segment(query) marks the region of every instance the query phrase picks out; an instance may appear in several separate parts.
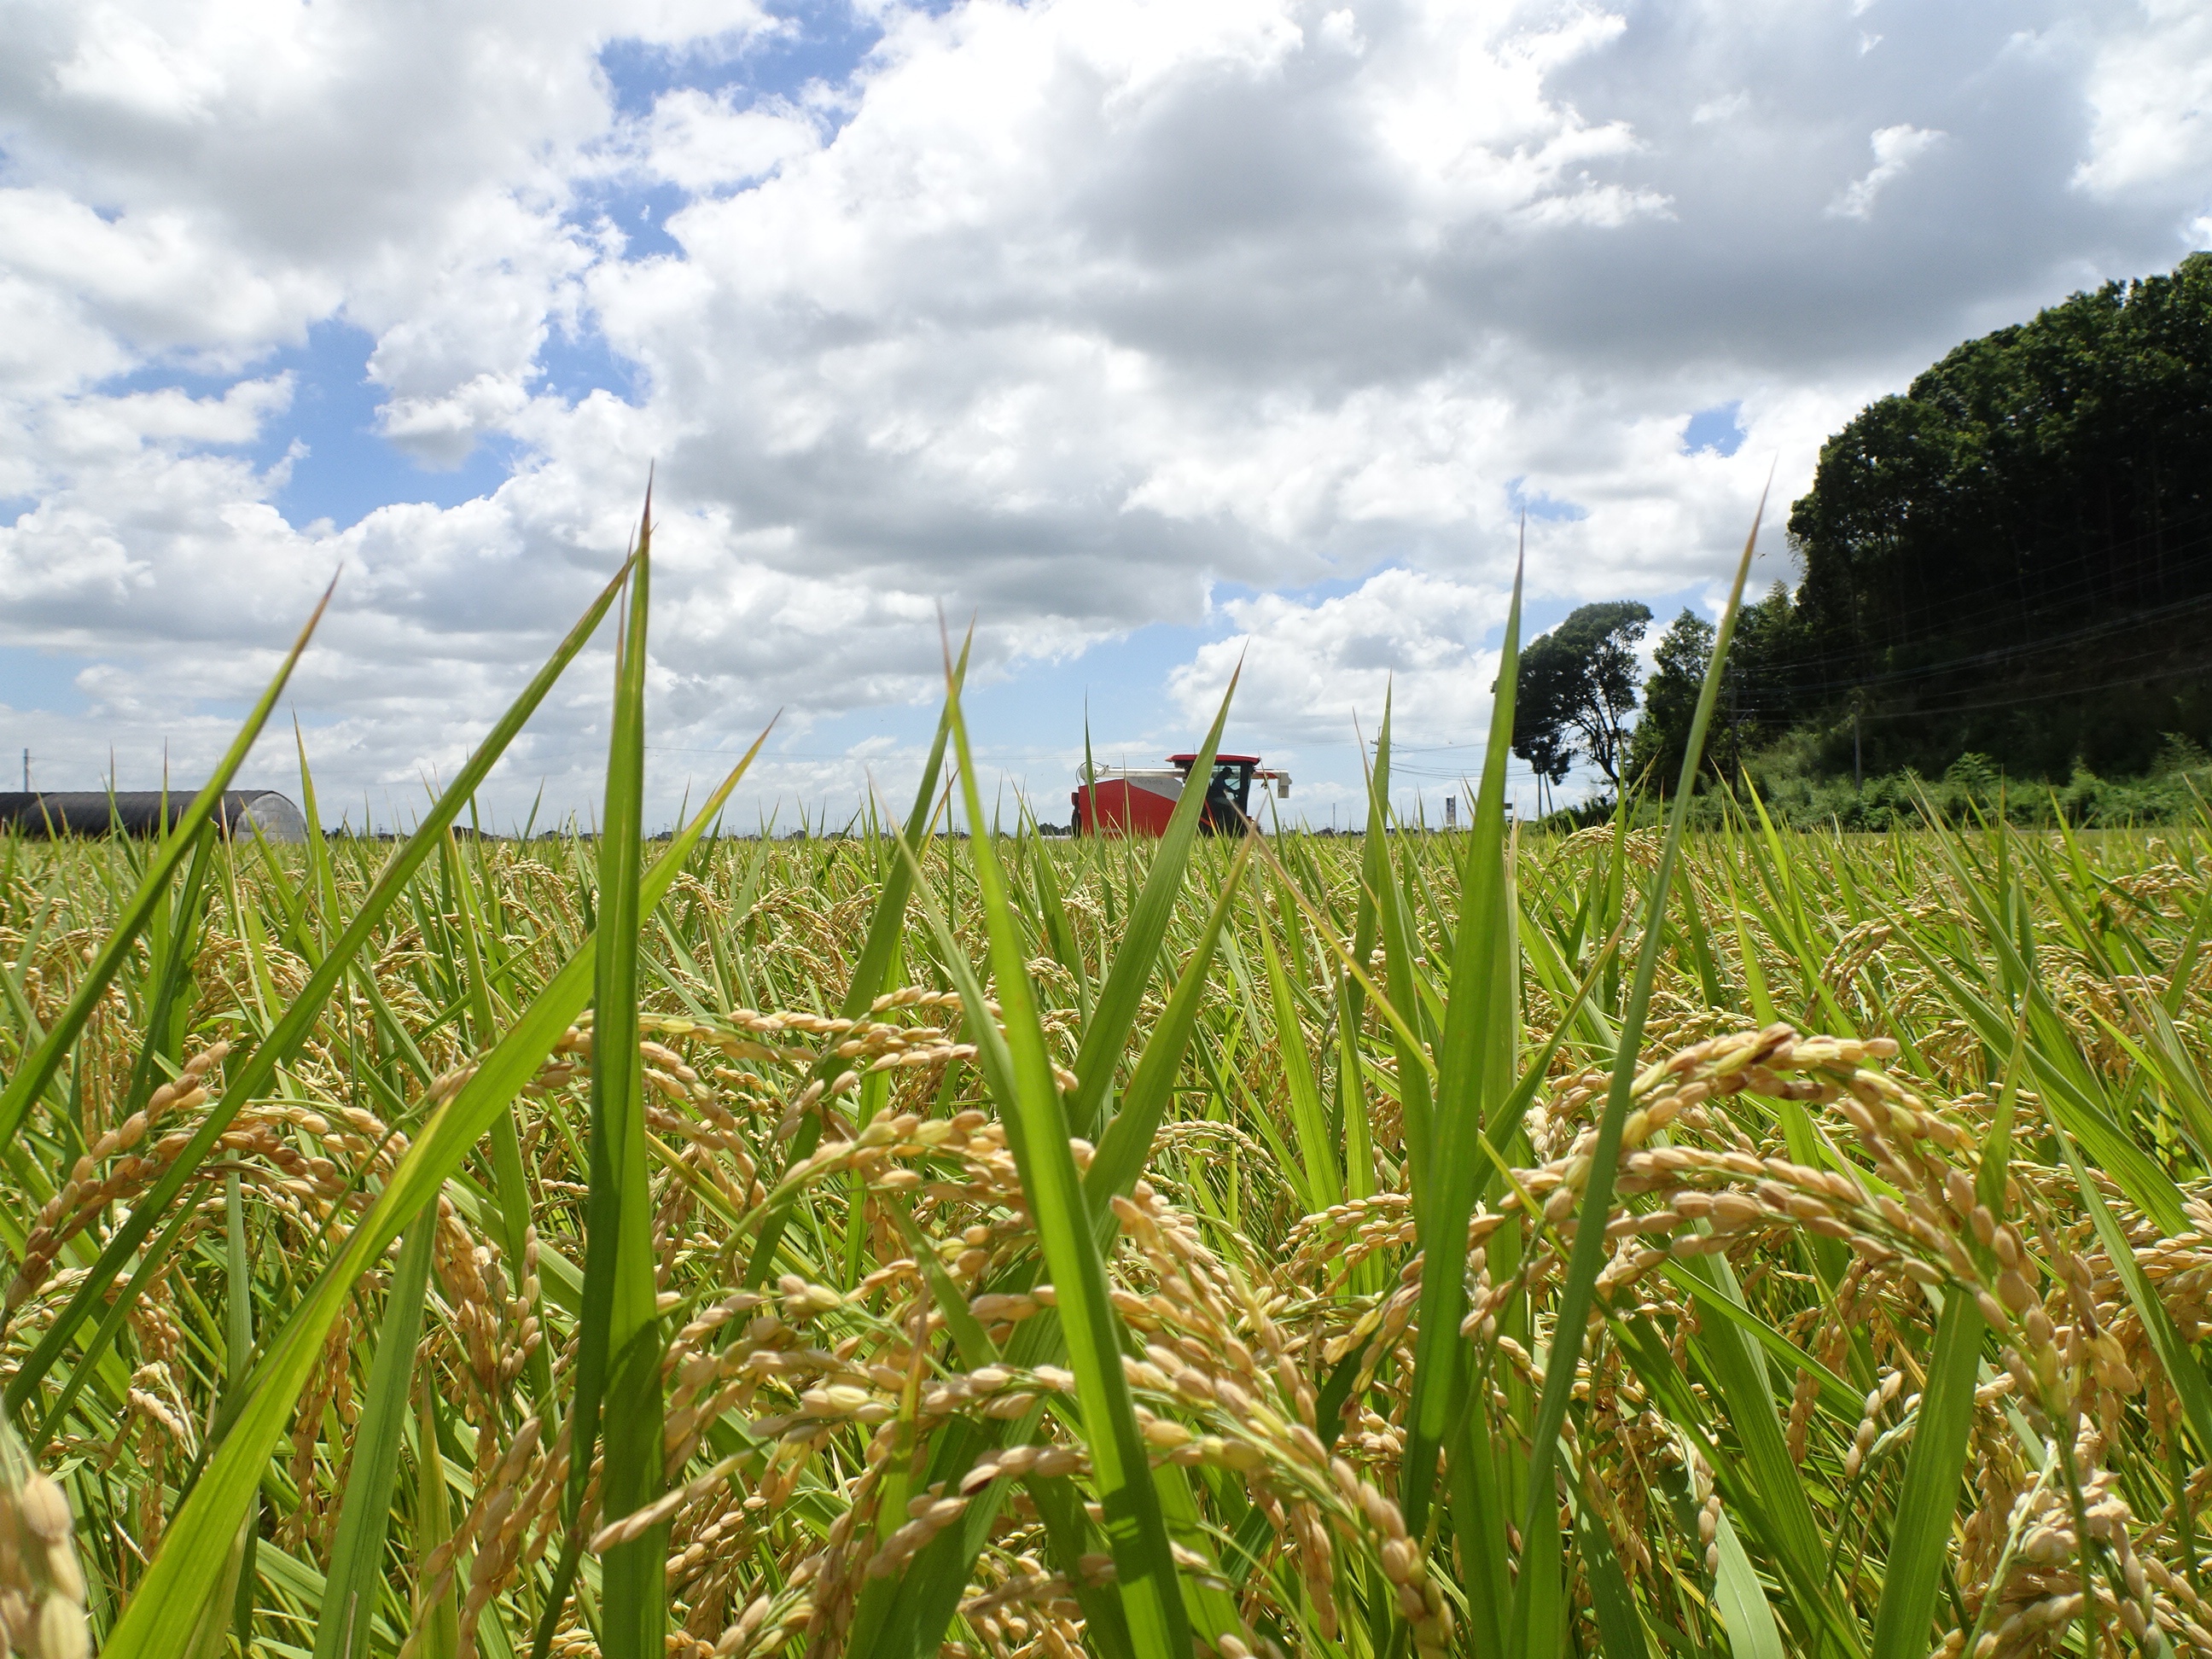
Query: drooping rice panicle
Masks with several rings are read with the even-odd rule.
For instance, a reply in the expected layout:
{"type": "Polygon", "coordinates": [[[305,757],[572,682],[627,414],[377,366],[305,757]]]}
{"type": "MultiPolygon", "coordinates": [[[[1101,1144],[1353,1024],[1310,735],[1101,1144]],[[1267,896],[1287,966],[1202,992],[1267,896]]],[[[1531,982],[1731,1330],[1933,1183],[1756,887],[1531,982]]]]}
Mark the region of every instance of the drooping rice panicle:
{"type": "MultiPolygon", "coordinates": [[[[399,849],[336,835],[299,847],[9,842],[0,853],[0,1070],[9,1079],[0,1472],[0,1647],[21,1653],[435,1655],[548,1653],[1123,1655],[1188,1640],[1207,1656],[1495,1654],[1523,1628],[1577,1654],[2212,1654],[2203,1510],[2212,1472],[2212,823],[2126,832],[1941,825],[1861,836],[1779,828],[1748,798],[1720,830],[1667,839],[1631,818],[1569,836],[1509,828],[1492,799],[1463,836],[1395,824],[1378,787],[1364,836],[1149,842],[950,837],[937,762],[911,805],[848,839],[713,840],[717,800],[674,843],[453,839],[465,790],[399,849]],[[629,1161],[594,1173],[593,1098],[629,1161]],[[622,1243],[610,1268],[589,1224],[614,1194],[622,1243]],[[627,1287],[621,1321],[595,1303],[594,1266],[627,1287]]],[[[652,720],[634,679],[625,749],[652,720]]]]}

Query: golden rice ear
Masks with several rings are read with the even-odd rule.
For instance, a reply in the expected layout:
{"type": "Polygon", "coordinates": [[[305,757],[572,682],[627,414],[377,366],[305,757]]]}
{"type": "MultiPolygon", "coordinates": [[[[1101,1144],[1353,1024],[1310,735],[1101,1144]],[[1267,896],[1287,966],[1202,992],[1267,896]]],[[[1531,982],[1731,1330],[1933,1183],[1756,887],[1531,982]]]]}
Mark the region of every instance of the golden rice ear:
{"type": "Polygon", "coordinates": [[[11,1426],[0,1420],[0,1646],[17,1648],[37,1659],[51,1654],[61,1659],[85,1659],[90,1651],[87,1608],[88,1588],[76,1545],[76,1522],[62,1486],[40,1470],[11,1426]]]}

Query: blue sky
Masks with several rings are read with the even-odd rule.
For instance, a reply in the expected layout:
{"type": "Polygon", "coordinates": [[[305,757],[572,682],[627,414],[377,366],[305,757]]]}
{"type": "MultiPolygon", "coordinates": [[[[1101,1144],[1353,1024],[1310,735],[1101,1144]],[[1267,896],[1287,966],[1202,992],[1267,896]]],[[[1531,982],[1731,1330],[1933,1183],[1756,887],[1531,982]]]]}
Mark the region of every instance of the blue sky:
{"type": "MultiPolygon", "coordinates": [[[[620,559],[651,467],[659,469],[652,792],[664,815],[774,716],[777,730],[740,810],[841,817],[868,787],[903,790],[935,716],[939,616],[978,629],[971,716],[993,775],[1060,819],[1087,719],[1101,752],[1145,761],[1191,742],[1242,659],[1232,736],[1299,779],[1290,808],[1321,823],[1351,799],[1386,692],[1433,798],[1481,737],[1511,568],[1527,519],[1528,633],[1598,598],[1707,609],[1771,470],[1760,584],[1791,574],[1779,526],[1829,432],[1954,343],[2100,279],[2160,269],[2212,237],[2211,24],[2188,9],[2018,0],[1700,7],[1113,0],[804,6],[471,0],[438,10],[31,3],[0,100],[0,738],[53,787],[205,766],[331,576],[337,597],[290,694],[325,797],[400,818],[454,766],[620,559]]],[[[583,658],[485,792],[490,816],[592,811],[607,659],[583,658]]],[[[287,781],[289,732],[257,754],[258,782],[287,781]]]]}

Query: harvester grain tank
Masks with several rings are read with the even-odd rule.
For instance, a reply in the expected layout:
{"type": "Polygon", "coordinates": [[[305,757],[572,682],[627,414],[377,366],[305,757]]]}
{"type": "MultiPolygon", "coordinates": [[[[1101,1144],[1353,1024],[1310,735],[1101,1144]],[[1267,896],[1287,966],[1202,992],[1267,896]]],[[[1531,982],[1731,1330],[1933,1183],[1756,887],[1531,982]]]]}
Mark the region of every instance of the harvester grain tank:
{"type": "MultiPolygon", "coordinates": [[[[1184,789],[1191,786],[1195,752],[1169,756],[1164,769],[1093,767],[1072,796],[1073,834],[1164,835],[1184,789]]],[[[1256,803],[1250,793],[1255,781],[1262,793],[1273,784],[1279,799],[1289,796],[1291,780],[1286,773],[1262,768],[1259,756],[1218,754],[1204,783],[1206,796],[1200,817],[1200,834],[1236,836],[1245,834],[1256,803]]]]}

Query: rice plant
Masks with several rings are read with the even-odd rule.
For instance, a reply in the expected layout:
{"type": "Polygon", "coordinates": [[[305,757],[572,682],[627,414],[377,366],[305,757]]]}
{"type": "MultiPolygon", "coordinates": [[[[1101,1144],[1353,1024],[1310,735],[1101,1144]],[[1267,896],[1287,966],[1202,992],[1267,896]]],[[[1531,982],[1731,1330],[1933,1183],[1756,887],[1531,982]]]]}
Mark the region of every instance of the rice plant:
{"type": "MultiPolygon", "coordinates": [[[[1468,833],[1431,836],[1391,818],[1386,720],[1364,836],[1200,839],[1194,794],[1158,843],[944,833],[988,820],[950,659],[944,715],[916,793],[863,836],[771,842],[714,833],[736,773],[668,843],[641,833],[651,548],[633,557],[404,843],[229,844],[194,826],[157,845],[0,842],[0,1237],[13,1260],[0,1344],[0,1650],[42,1656],[1014,1656],[2004,1655],[2212,1651],[2195,1504],[2212,1486],[2211,1054],[2212,820],[2154,835],[1930,823],[1869,836],[1783,830],[1747,796],[1720,826],[1517,836],[1504,819],[1503,736],[1492,743],[1468,833]],[[518,843],[453,835],[485,773],[600,627],[619,651],[602,836],[518,843]]],[[[210,787],[234,775],[282,690],[280,673],[210,787]]]]}

